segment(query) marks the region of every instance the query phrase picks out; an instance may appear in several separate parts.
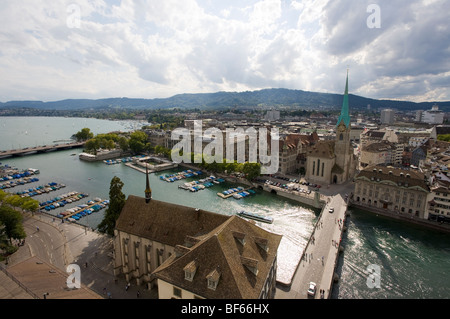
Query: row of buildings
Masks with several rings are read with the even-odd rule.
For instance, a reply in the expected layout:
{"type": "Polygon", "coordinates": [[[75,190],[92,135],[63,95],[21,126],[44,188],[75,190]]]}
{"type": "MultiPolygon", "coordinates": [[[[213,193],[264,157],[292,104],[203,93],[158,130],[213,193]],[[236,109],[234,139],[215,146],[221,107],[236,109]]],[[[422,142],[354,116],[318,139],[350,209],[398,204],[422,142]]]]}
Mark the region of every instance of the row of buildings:
{"type": "MultiPolygon", "coordinates": [[[[434,125],[439,125],[443,124],[445,116],[445,112],[439,110],[439,105],[433,105],[431,110],[420,110],[416,111],[415,115],[414,122],[418,123],[422,123],[434,125]]],[[[395,123],[396,119],[396,111],[392,109],[383,109],[380,113],[380,123],[390,125],[395,123]]]]}
{"type": "MultiPolygon", "coordinates": [[[[447,175],[450,162],[450,152],[449,143],[438,141],[436,137],[446,129],[437,127],[427,131],[413,133],[390,128],[380,128],[359,124],[351,125],[348,102],[348,78],[347,74],[344,98],[340,114],[335,123],[326,123],[325,127],[299,131],[297,125],[290,123],[276,123],[280,114],[271,112],[264,121],[256,123],[234,122],[233,128],[242,128],[244,132],[241,137],[232,140],[222,139],[224,155],[227,147],[233,147],[235,161],[239,147],[244,144],[244,158],[248,161],[251,140],[245,134],[245,129],[263,127],[268,128],[268,145],[278,145],[278,174],[302,176],[308,181],[319,184],[340,184],[354,181],[354,190],[350,197],[351,203],[364,208],[426,221],[434,220],[439,222],[450,220],[450,200],[449,191],[450,179],[447,175]],[[272,144],[270,132],[275,127],[280,129],[279,139],[272,144]]],[[[237,216],[229,216],[159,201],[152,199],[147,175],[146,198],[129,196],[116,224],[114,241],[115,253],[115,274],[151,287],[157,286],[159,298],[192,299],[217,298],[222,299],[273,298],[276,284],[277,250],[282,237],[266,231],[252,223],[237,216]]],[[[147,130],[150,143],[172,149],[178,141],[172,139],[171,132],[156,130],[147,130]]],[[[216,127],[224,131],[229,126],[216,120],[209,120],[202,123],[204,128],[216,127]]],[[[194,120],[187,120],[185,125],[189,133],[196,129],[194,120]]],[[[201,138],[202,148],[213,140],[201,138]]],[[[195,134],[190,134],[192,148],[196,138],[195,134]]]]}

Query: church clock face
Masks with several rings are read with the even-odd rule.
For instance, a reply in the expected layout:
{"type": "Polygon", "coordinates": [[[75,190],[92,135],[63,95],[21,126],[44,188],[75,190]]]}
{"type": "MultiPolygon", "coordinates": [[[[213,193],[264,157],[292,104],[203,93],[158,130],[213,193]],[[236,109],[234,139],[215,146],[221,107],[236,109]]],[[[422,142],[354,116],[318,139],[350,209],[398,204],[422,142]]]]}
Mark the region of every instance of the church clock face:
{"type": "Polygon", "coordinates": [[[344,132],[345,131],[345,127],[342,125],[341,124],[338,128],[339,132],[344,132]]]}

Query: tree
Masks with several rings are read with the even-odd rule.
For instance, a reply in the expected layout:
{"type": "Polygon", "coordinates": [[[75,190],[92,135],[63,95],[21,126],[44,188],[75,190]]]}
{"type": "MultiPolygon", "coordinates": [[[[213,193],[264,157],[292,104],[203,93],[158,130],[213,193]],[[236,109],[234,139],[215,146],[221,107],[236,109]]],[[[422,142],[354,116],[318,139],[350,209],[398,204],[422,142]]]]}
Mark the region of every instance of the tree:
{"type": "Polygon", "coordinates": [[[85,149],[86,151],[95,155],[96,155],[97,151],[97,150],[99,147],[99,141],[97,139],[93,138],[91,139],[89,139],[85,144],[85,149]]]}
{"type": "Polygon", "coordinates": [[[0,221],[4,226],[4,231],[6,235],[9,239],[22,239],[26,237],[26,234],[23,227],[22,222],[23,218],[21,213],[17,211],[6,205],[2,205],[0,208],[0,221]]]}
{"type": "Polygon", "coordinates": [[[257,163],[249,163],[247,162],[243,164],[242,172],[246,174],[246,178],[249,180],[252,180],[260,175],[261,171],[261,164],[257,163]]]}
{"type": "Polygon", "coordinates": [[[127,138],[126,138],[122,136],[120,138],[119,136],[118,143],[119,145],[122,150],[123,151],[127,151],[129,147],[129,144],[127,138]]]}
{"type": "Polygon", "coordinates": [[[132,133],[131,133],[129,141],[129,146],[133,153],[137,154],[141,153],[144,149],[147,143],[148,137],[146,133],[142,131],[136,131],[132,133]]]}
{"type": "Polygon", "coordinates": [[[8,242],[8,237],[6,233],[6,228],[4,224],[0,220],[0,250],[3,249],[7,247],[9,243],[8,242]]]}
{"type": "Polygon", "coordinates": [[[106,211],[103,219],[98,227],[99,231],[107,234],[113,236],[116,222],[126,201],[125,196],[122,191],[122,188],[124,184],[118,177],[114,176],[111,181],[110,186],[109,196],[110,200],[109,206],[106,211]]]}
{"type": "Polygon", "coordinates": [[[94,136],[94,135],[90,130],[89,128],[84,128],[80,131],[79,131],[74,135],[76,139],[78,142],[83,141],[85,141],[93,138],[94,136]]]}

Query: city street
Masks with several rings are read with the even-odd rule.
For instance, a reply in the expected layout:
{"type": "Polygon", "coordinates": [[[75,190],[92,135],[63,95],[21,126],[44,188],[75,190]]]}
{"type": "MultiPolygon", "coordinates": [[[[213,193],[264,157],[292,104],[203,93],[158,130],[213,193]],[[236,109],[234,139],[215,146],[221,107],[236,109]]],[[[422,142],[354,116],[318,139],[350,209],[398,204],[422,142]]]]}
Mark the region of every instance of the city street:
{"type": "MultiPolygon", "coordinates": [[[[153,299],[157,298],[157,290],[148,291],[142,286],[138,286],[133,282],[127,283],[123,277],[115,278],[113,274],[113,252],[112,239],[104,235],[90,230],[82,226],[70,223],[61,223],[60,219],[50,217],[44,214],[36,214],[25,218],[24,225],[27,236],[25,243],[16,253],[9,257],[7,268],[12,267],[34,256],[64,272],[69,264],[77,264],[81,271],[81,283],[105,298],[112,298],[129,299],[142,298],[153,299]]],[[[1,282],[0,286],[7,285],[6,299],[15,298],[24,294],[20,288],[10,288],[14,283],[6,277],[2,275],[5,280],[1,282]]]]}

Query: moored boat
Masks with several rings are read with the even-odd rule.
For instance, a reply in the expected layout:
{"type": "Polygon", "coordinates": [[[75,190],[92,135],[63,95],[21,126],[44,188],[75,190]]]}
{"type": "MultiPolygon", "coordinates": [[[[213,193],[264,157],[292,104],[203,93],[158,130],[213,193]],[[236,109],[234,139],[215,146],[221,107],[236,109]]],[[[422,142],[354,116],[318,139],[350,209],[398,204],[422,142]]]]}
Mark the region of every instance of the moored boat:
{"type": "Polygon", "coordinates": [[[273,218],[268,216],[263,216],[248,212],[242,211],[236,214],[239,216],[259,221],[266,223],[273,223],[273,218]]]}

